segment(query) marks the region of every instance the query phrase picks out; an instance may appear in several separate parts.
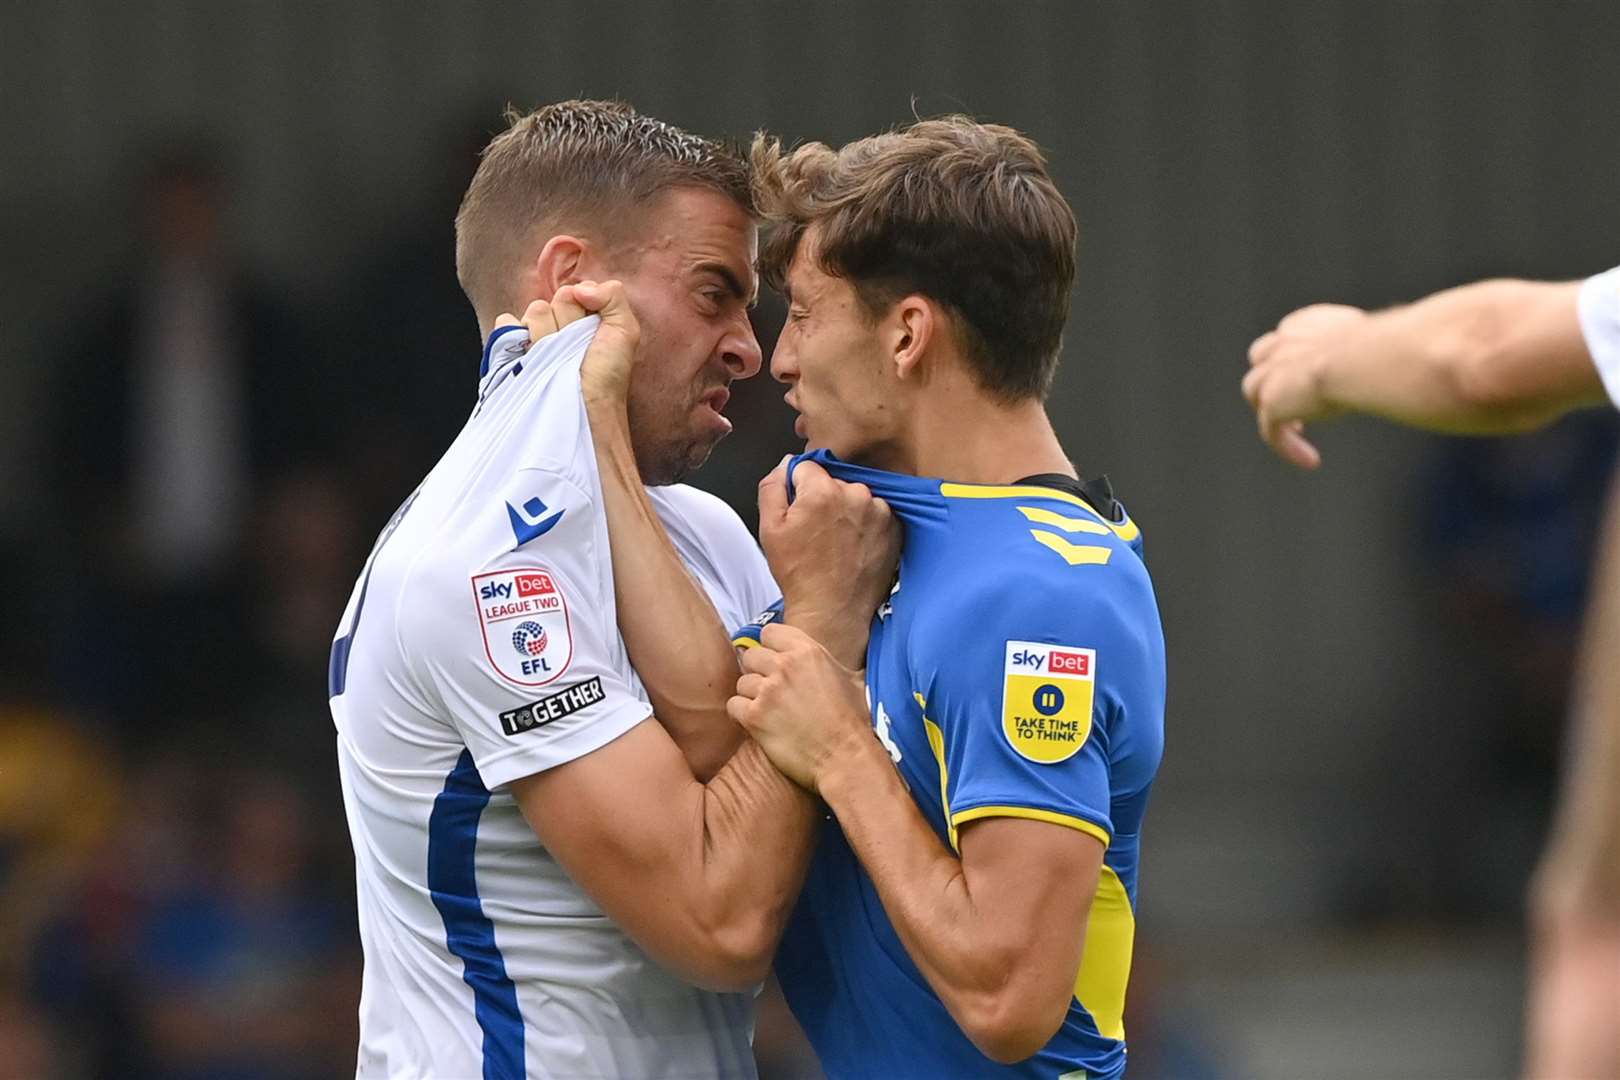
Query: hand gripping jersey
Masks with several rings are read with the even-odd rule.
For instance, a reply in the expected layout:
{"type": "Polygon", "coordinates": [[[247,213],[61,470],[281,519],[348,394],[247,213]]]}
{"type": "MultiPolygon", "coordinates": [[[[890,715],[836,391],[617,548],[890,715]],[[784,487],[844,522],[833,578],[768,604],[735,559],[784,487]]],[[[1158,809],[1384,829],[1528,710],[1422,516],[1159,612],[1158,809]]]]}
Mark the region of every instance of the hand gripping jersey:
{"type": "MultiPolygon", "coordinates": [[[[865,676],[874,726],[935,834],[955,850],[959,828],[988,816],[1023,817],[1081,830],[1107,846],[1090,912],[1081,967],[1067,1018],[1056,1036],[1036,1055],[1012,1067],[995,1064],[971,1045],[906,953],[869,879],[833,819],[826,822],[803,895],[790,920],[775,966],[788,1000],[832,1080],[1002,1076],[1101,1080],[1121,1075],[1126,1065],[1122,1012],[1134,936],[1139,828],[1162,748],[1165,672],[1161,626],[1136,527],[1121,511],[1117,521],[1096,511],[1073,481],[1001,487],[956,484],[851,466],[820,450],[808,456],[841,480],[862,482],[887,501],[902,524],[904,537],[897,586],[873,621],[865,676]]],[[[740,646],[758,641],[758,622],[737,632],[740,646]]]]}
{"type": "Polygon", "coordinates": [[[1620,408],[1620,266],[1586,279],[1580,288],[1578,304],[1579,319],[1586,344],[1612,402],[1620,408]]]}
{"type": "MultiPolygon", "coordinates": [[[[332,649],[330,692],[347,818],[355,851],[360,931],[365,954],[357,1076],[443,1078],[753,1077],[751,998],[694,989],[659,968],[597,908],[541,845],[505,785],[590,753],[647,719],[651,711],[618,637],[609,544],[595,459],[580,393],[580,364],[598,321],[593,316],[529,347],[522,329],[499,330],[489,341],[476,409],[461,434],[384,530],[355,587],[332,649]]],[[[687,487],[649,491],[683,559],[722,613],[741,619],[776,595],[761,555],[742,523],[719,501],[687,487]]]]}

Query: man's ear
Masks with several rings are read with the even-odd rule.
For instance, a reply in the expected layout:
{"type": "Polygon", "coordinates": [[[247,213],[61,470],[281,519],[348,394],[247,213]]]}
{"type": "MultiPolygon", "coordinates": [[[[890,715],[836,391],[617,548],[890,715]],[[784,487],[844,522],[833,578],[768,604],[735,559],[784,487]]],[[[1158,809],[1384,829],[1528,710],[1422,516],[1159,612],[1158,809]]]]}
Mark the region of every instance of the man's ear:
{"type": "Polygon", "coordinates": [[[569,234],[559,234],[550,238],[537,256],[532,268],[535,275],[534,292],[536,298],[550,300],[562,286],[583,280],[580,269],[586,255],[587,247],[586,241],[569,234]]]}
{"type": "Polygon", "coordinates": [[[885,320],[890,353],[896,376],[902,380],[925,380],[929,373],[925,361],[941,329],[939,312],[933,302],[918,294],[908,294],[897,301],[885,320]]]}

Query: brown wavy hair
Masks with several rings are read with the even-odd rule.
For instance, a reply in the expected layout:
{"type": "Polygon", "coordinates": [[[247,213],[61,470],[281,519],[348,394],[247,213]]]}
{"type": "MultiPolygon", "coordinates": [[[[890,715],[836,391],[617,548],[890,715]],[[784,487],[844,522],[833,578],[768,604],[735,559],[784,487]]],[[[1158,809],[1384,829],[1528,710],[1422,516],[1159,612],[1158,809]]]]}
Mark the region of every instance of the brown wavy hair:
{"type": "Polygon", "coordinates": [[[1010,128],[954,115],[919,122],[834,149],[816,142],[788,150],[764,133],[756,135],[750,153],[754,176],[754,203],[769,229],[760,254],[761,275],[782,292],[786,272],[807,230],[816,229],[815,255],[822,271],[848,280],[874,320],[905,295],[922,294],[952,313],[968,360],[981,387],[1008,402],[1047,395],[1055,371],[1074,278],[1077,227],[1073,212],[1049,176],[1043,154],[1033,140],[1010,128]]]}

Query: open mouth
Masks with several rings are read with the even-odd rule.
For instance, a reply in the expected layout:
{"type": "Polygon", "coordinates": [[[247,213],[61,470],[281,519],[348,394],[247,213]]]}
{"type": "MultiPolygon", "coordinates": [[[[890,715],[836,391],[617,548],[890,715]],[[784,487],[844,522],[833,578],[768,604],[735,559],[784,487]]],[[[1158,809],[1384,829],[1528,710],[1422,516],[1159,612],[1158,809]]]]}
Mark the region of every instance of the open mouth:
{"type": "Polygon", "coordinates": [[[704,395],[700,400],[717,414],[722,413],[729,400],[729,389],[725,387],[717,387],[704,395]]]}

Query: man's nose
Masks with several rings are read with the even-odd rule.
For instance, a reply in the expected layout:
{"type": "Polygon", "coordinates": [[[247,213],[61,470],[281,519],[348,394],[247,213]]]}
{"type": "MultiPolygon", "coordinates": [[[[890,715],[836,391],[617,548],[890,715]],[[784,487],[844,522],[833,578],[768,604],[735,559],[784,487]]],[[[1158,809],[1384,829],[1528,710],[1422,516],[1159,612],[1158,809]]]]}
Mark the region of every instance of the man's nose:
{"type": "Polygon", "coordinates": [[[722,360],[735,379],[747,379],[757,374],[761,369],[763,361],[761,348],[751,323],[745,312],[739,323],[722,343],[722,360]]]}
{"type": "Polygon", "coordinates": [[[774,380],[785,384],[790,383],[797,378],[799,374],[796,359],[784,332],[778,339],[773,349],[773,353],[770,359],[770,372],[774,380]]]}

